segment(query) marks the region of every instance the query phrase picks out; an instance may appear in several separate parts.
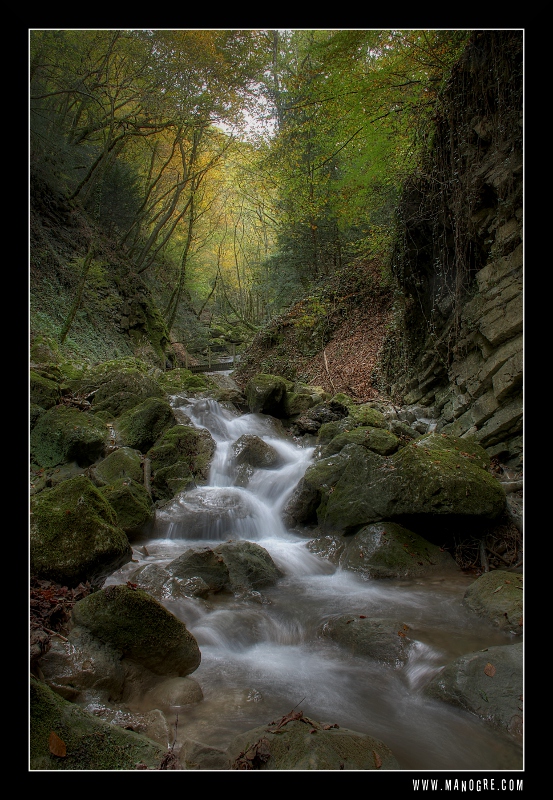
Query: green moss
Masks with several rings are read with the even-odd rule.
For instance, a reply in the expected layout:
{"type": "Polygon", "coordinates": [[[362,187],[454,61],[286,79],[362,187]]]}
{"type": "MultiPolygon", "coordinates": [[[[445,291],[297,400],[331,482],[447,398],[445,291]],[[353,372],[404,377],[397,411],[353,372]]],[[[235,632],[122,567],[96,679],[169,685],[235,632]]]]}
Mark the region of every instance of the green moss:
{"type": "Polygon", "coordinates": [[[73,618],[76,624],[84,626],[96,637],[110,644],[123,655],[142,664],[155,673],[165,675],[176,674],[183,676],[193,672],[199,665],[201,657],[196,640],[188,631],[186,625],[144,590],[132,589],[124,585],[111,585],[78,601],[73,608],[73,618]]]}
{"type": "Polygon", "coordinates": [[[30,572],[35,576],[56,581],[63,585],[73,586],[86,579],[93,581],[109,574],[131,558],[131,551],[127,537],[117,525],[116,513],[99,491],[86,476],[80,475],[64,481],[51,489],[46,489],[31,498],[30,551],[30,572]]]}
{"type": "Polygon", "coordinates": [[[48,410],[38,418],[31,434],[30,441],[31,459],[41,467],[51,467],[74,461],[83,467],[91,464],[103,454],[108,441],[108,431],[104,424],[89,413],[63,406],[55,406],[48,410]]]}
{"type": "Polygon", "coordinates": [[[60,697],[45,684],[32,677],[30,685],[30,758],[29,765],[31,770],[64,770],[81,771],[104,770],[135,770],[138,764],[144,764],[151,769],[159,769],[161,761],[166,752],[160,745],[141,735],[107,723],[60,697]],[[65,755],[53,755],[49,742],[53,733],[65,745],[65,755]]]}
{"type": "Polygon", "coordinates": [[[348,444],[357,444],[381,455],[390,455],[398,450],[399,444],[398,438],[388,431],[377,428],[369,427],[358,427],[353,430],[341,433],[332,439],[322,450],[321,455],[323,458],[339,452],[344,447],[348,444]]]}
{"type": "Polygon", "coordinates": [[[184,368],[177,368],[168,371],[159,376],[158,382],[163,391],[170,395],[184,392],[205,391],[208,387],[208,382],[202,375],[193,373],[189,370],[184,368]]]}
{"type": "Polygon", "coordinates": [[[210,464],[215,448],[215,443],[207,430],[198,430],[192,426],[178,425],[166,431],[157,443],[148,452],[148,456],[151,460],[152,482],[152,490],[156,500],[168,500],[175,496],[178,492],[183,491],[192,483],[205,481],[208,476],[210,464]]]}
{"type": "Polygon", "coordinates": [[[152,447],[167,428],[174,425],[176,421],[171,407],[166,400],[155,397],[151,397],[134,406],[119,417],[115,425],[120,441],[127,446],[145,452],[152,447]]]}
{"type": "Polygon", "coordinates": [[[111,484],[100,488],[100,492],[116,513],[117,525],[128,534],[137,531],[148,522],[152,515],[153,507],[152,501],[144,486],[128,478],[121,478],[111,484]]]}
{"type": "Polygon", "coordinates": [[[40,406],[47,410],[59,402],[61,395],[60,388],[58,383],[37,373],[37,372],[31,369],[30,376],[30,402],[40,406]]]}

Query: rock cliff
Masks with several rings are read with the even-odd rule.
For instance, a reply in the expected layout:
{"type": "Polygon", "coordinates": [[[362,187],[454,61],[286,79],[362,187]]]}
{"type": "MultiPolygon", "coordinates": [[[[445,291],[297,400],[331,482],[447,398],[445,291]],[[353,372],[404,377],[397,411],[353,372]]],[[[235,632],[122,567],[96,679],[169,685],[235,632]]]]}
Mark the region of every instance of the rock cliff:
{"type": "Polygon", "coordinates": [[[393,327],[384,345],[381,369],[382,387],[400,402],[433,406],[440,416],[442,432],[464,437],[471,436],[493,456],[514,469],[522,469],[523,389],[523,84],[523,31],[476,31],[444,90],[435,122],[436,128],[419,170],[407,183],[398,212],[399,235],[392,265],[397,282],[393,327]]]}

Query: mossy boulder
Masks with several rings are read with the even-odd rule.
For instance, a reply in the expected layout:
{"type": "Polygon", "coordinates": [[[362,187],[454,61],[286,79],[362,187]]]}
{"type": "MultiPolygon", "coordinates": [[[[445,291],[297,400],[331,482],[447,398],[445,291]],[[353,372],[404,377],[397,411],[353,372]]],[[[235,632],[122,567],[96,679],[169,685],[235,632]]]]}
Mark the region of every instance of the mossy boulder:
{"type": "Polygon", "coordinates": [[[192,393],[204,391],[210,386],[210,380],[203,375],[194,373],[187,369],[183,368],[175,368],[160,375],[157,381],[161,389],[169,395],[177,395],[181,393],[192,393]]]}
{"type": "Polygon", "coordinates": [[[148,522],[152,520],[154,509],[152,499],[143,485],[129,478],[121,478],[108,485],[100,487],[99,491],[115,511],[118,525],[125,533],[130,540],[138,534],[148,522]]]}
{"type": "Polygon", "coordinates": [[[214,593],[229,589],[230,580],[229,569],[222,555],[207,547],[205,548],[191,548],[169,563],[166,568],[170,575],[181,580],[185,580],[199,577],[208,585],[209,591],[214,593]]]}
{"type": "Polygon", "coordinates": [[[277,721],[266,726],[260,726],[237,736],[231,742],[227,750],[230,769],[283,770],[397,770],[402,769],[393,753],[385,744],[369,735],[341,728],[332,722],[324,723],[312,720],[296,712],[300,718],[293,718],[279,726],[277,721]]]}
{"type": "Polygon", "coordinates": [[[363,656],[395,668],[403,667],[407,661],[412,644],[412,640],[409,635],[409,626],[402,621],[388,619],[372,618],[359,615],[343,615],[329,619],[320,627],[320,636],[330,639],[355,656],[363,656]]]}
{"type": "Polygon", "coordinates": [[[248,406],[251,413],[263,413],[281,419],[288,416],[286,405],[286,398],[287,388],[291,386],[290,382],[279,376],[265,373],[259,373],[249,380],[245,388],[245,393],[248,406]]]}
{"type": "Polygon", "coordinates": [[[133,660],[155,674],[185,676],[195,671],[200,664],[201,654],[196,640],[183,623],[146,592],[123,585],[110,585],[78,601],[73,608],[72,617],[75,624],[84,627],[100,640],[109,644],[125,658],[133,660]]]}
{"type": "Polygon", "coordinates": [[[140,483],[143,482],[143,476],[142,455],[139,450],[128,447],[119,447],[99,462],[88,468],[87,472],[88,476],[96,486],[103,486],[114,483],[121,479],[129,479],[140,483]]]}
{"type": "Polygon", "coordinates": [[[177,422],[169,403],[165,399],[150,397],[134,406],[121,415],[114,424],[118,442],[123,445],[146,453],[169,427],[173,427],[177,422]]]}
{"type": "Polygon", "coordinates": [[[41,415],[45,412],[46,409],[34,403],[30,403],[29,410],[29,427],[31,431],[32,431],[41,415]]]}
{"type": "Polygon", "coordinates": [[[388,425],[387,419],[380,411],[369,404],[364,404],[360,405],[353,405],[348,406],[348,417],[358,426],[379,428],[383,429],[387,429],[388,425]]]}
{"type": "Polygon", "coordinates": [[[37,419],[30,436],[30,451],[31,461],[41,467],[52,467],[75,461],[80,467],[87,467],[103,456],[109,439],[108,430],[104,424],[89,413],[65,406],[53,406],[37,419]]]}
{"type": "Polygon", "coordinates": [[[326,400],[330,399],[329,395],[319,387],[311,387],[300,382],[296,382],[291,390],[286,391],[285,404],[288,416],[291,417],[302,413],[326,400]]]}
{"type": "Polygon", "coordinates": [[[124,770],[134,770],[139,768],[160,769],[162,761],[167,752],[162,746],[142,735],[107,723],[61,697],[46,685],[31,677],[30,691],[29,770],[69,770],[73,771],[124,770]]]}
{"type": "Polygon", "coordinates": [[[365,526],[352,536],[326,536],[310,541],[308,547],[314,554],[327,558],[344,569],[354,571],[366,579],[401,578],[425,575],[446,570],[459,570],[458,565],[450,554],[400,524],[388,521],[365,526]]]}
{"type": "Polygon", "coordinates": [[[281,459],[275,448],[270,445],[258,436],[251,434],[244,434],[231,445],[232,460],[237,465],[247,464],[252,467],[268,469],[276,467],[281,463],[281,459]]]}
{"type": "Polygon", "coordinates": [[[434,676],[424,690],[426,695],[431,698],[441,700],[475,714],[489,724],[507,731],[518,741],[522,742],[523,730],[523,693],[524,689],[523,670],[524,649],[521,642],[513,644],[489,647],[485,650],[463,655],[444,667],[438,674],[434,676]]]}
{"type": "Polygon", "coordinates": [[[59,383],[41,375],[37,372],[31,369],[30,374],[30,402],[42,407],[48,409],[56,405],[59,401],[61,397],[61,393],[59,383]]]}
{"type": "Polygon", "coordinates": [[[260,588],[274,584],[284,573],[277,567],[268,551],[256,543],[245,541],[236,541],[222,544],[214,548],[214,552],[222,557],[228,569],[229,577],[229,586],[233,591],[250,590],[256,591],[260,588]]]}
{"type": "Polygon", "coordinates": [[[337,453],[348,444],[356,444],[366,448],[378,454],[386,456],[390,455],[398,450],[400,443],[398,438],[388,431],[379,428],[371,427],[357,427],[352,430],[341,433],[336,436],[326,445],[321,450],[321,457],[326,457],[337,453]]]}
{"type": "Polygon", "coordinates": [[[101,363],[90,369],[83,378],[68,383],[74,391],[91,397],[92,403],[91,411],[94,413],[103,412],[112,419],[118,417],[146,399],[151,397],[164,398],[165,394],[154,377],[148,374],[150,367],[138,359],[129,357],[101,363]]]}
{"type": "Polygon", "coordinates": [[[348,407],[343,404],[333,399],[328,401],[324,401],[313,406],[299,416],[295,417],[291,427],[294,432],[299,435],[311,434],[316,435],[322,425],[343,419],[348,416],[348,407]]]}
{"type": "Polygon", "coordinates": [[[118,525],[115,511],[90,480],[82,474],[64,481],[51,489],[46,489],[31,498],[30,545],[30,571],[33,576],[54,581],[64,586],[75,587],[81,582],[90,581],[94,586],[102,582],[106,577],[131,559],[132,553],[127,536],[118,525]]]}
{"type": "Polygon", "coordinates": [[[493,626],[516,635],[523,635],[523,575],[500,570],[494,570],[483,574],[469,586],[465,593],[463,600],[464,605],[490,622],[493,626]]]}
{"type": "MultiPolygon", "coordinates": [[[[316,511],[318,524],[324,529],[347,532],[369,523],[415,515],[441,515],[475,517],[491,520],[498,518],[505,509],[505,494],[498,480],[488,471],[489,457],[481,446],[454,437],[431,433],[412,442],[387,458],[357,444],[348,444],[338,453],[317,462],[308,468],[302,480],[301,491],[306,498],[317,494],[320,501],[316,511]]],[[[300,488],[296,487],[288,506],[296,503],[300,488]]],[[[293,509],[293,516],[301,519],[301,509],[293,509]]]]}
{"type": "Polygon", "coordinates": [[[207,429],[198,429],[190,425],[178,425],[171,428],[164,433],[154,447],[149,450],[147,454],[151,464],[152,484],[152,492],[154,499],[161,501],[169,500],[190,486],[207,480],[211,461],[215,448],[215,442],[207,429]]]}

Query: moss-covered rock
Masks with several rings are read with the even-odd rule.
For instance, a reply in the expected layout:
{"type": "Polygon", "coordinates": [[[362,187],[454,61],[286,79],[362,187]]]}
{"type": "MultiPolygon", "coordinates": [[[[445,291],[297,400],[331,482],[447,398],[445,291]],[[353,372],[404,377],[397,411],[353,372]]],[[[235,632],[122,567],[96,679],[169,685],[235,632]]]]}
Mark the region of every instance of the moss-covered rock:
{"type": "Polygon", "coordinates": [[[54,406],[59,402],[61,395],[59,384],[55,381],[45,377],[32,369],[30,372],[30,402],[42,407],[48,409],[54,406]]]}
{"type": "Polygon", "coordinates": [[[176,419],[170,405],[165,399],[150,397],[134,406],[128,410],[118,418],[114,425],[117,435],[118,442],[123,445],[146,453],[156,442],[166,430],[176,424],[176,419]]]}
{"type": "Polygon", "coordinates": [[[82,599],[74,605],[72,614],[75,624],[85,627],[95,636],[118,650],[122,656],[137,662],[155,674],[184,676],[193,672],[200,665],[201,655],[195,638],[181,621],[167,610],[155,599],[141,589],[133,589],[123,585],[111,585],[82,599]]]}
{"type": "Polygon", "coordinates": [[[348,416],[348,407],[332,399],[328,401],[324,401],[313,406],[299,416],[295,417],[291,427],[294,432],[299,435],[312,434],[317,434],[320,428],[325,424],[343,419],[348,416]]]}
{"type": "Polygon", "coordinates": [[[119,447],[99,462],[88,468],[87,473],[94,484],[99,487],[114,483],[121,479],[129,479],[140,483],[143,482],[143,476],[142,455],[139,450],[128,447],[119,447]]]}
{"type": "Polygon", "coordinates": [[[205,482],[208,476],[210,464],[215,448],[215,442],[207,429],[199,429],[186,425],[177,425],[166,431],[156,444],[146,453],[151,462],[152,484],[152,491],[154,499],[162,501],[168,500],[195,483],[205,482]]]}
{"type": "Polygon", "coordinates": [[[32,431],[41,415],[47,410],[38,405],[31,403],[29,407],[29,426],[31,431],[32,431]]]}
{"type": "Polygon", "coordinates": [[[132,558],[132,552],[127,537],[122,529],[118,527],[115,511],[89,479],[81,474],[50,489],[46,489],[31,498],[30,547],[30,573],[39,578],[52,580],[62,585],[73,587],[88,580],[95,585],[132,558]]]}
{"type": "Polygon", "coordinates": [[[364,404],[360,405],[348,406],[348,417],[352,419],[357,426],[371,427],[385,429],[389,426],[384,414],[369,404],[364,404]]]}
{"type": "Polygon", "coordinates": [[[170,395],[177,395],[181,393],[192,393],[204,391],[209,387],[210,381],[203,375],[194,373],[187,369],[183,368],[175,368],[160,375],[157,382],[163,391],[170,395]]]}
{"type": "Polygon", "coordinates": [[[368,523],[405,516],[422,515],[444,515],[491,519],[497,519],[505,509],[505,494],[499,482],[487,469],[488,457],[482,447],[446,435],[430,434],[412,442],[387,458],[356,444],[348,444],[338,453],[313,464],[307,470],[303,479],[304,494],[317,492],[320,500],[316,515],[319,525],[327,530],[346,531],[368,523]]]}
{"type": "Polygon", "coordinates": [[[68,383],[74,391],[89,396],[92,400],[92,413],[104,412],[108,414],[111,419],[116,418],[146,399],[151,397],[164,398],[165,394],[158,384],[155,378],[147,374],[151,367],[137,359],[129,357],[101,363],[90,369],[83,378],[68,383]]]}
{"type": "Polygon", "coordinates": [[[379,428],[371,427],[357,427],[350,431],[346,431],[336,436],[326,445],[321,449],[321,457],[325,458],[331,455],[338,453],[342,448],[351,443],[360,445],[378,454],[386,456],[390,455],[398,450],[400,443],[397,437],[388,431],[379,428]]]}
{"type": "MultiPolygon", "coordinates": [[[[338,562],[342,568],[354,571],[368,579],[411,577],[424,575],[447,570],[460,570],[452,555],[401,525],[393,522],[387,521],[366,526],[356,533],[343,539],[343,548],[340,552],[338,562]]],[[[316,554],[322,555],[320,551],[316,554]]]]}
{"type": "Polygon", "coordinates": [[[30,696],[30,733],[29,737],[30,753],[29,766],[31,770],[61,770],[84,771],[111,770],[136,770],[139,764],[151,769],[159,769],[167,750],[155,742],[139,734],[109,724],[62,698],[42,682],[31,677],[30,696]]]}
{"type": "Polygon", "coordinates": [[[296,712],[300,718],[292,718],[279,727],[277,722],[251,730],[239,735],[232,740],[227,751],[230,769],[284,770],[397,770],[402,768],[390,749],[380,741],[368,735],[339,727],[333,723],[323,723],[312,720],[296,712]]]}
{"type": "Polygon", "coordinates": [[[523,643],[516,643],[509,645],[489,647],[485,650],[463,655],[443,668],[429,683],[425,688],[425,694],[429,697],[438,699],[464,709],[478,716],[489,724],[507,731],[518,741],[522,741],[523,729],[522,701],[524,688],[523,673],[523,643]]]}
{"type": "Polygon", "coordinates": [[[214,593],[224,590],[229,589],[230,583],[229,569],[221,555],[209,548],[191,548],[169,563],[166,568],[171,575],[181,580],[199,577],[208,585],[209,591],[214,593]]]}
{"type": "Polygon", "coordinates": [[[484,617],[494,626],[517,635],[523,635],[523,575],[500,570],[494,570],[483,574],[466,590],[463,601],[465,605],[480,616],[484,617]]]}
{"type": "Polygon", "coordinates": [[[237,541],[222,544],[214,548],[214,552],[222,557],[228,569],[230,587],[233,591],[248,590],[255,590],[275,583],[284,573],[276,566],[271,556],[266,549],[255,543],[244,541],[237,541]]]}
{"type": "Polygon", "coordinates": [[[288,416],[286,405],[286,396],[287,388],[292,385],[282,377],[270,374],[263,373],[259,373],[249,380],[245,388],[245,392],[246,398],[250,412],[255,413],[262,413],[270,415],[280,419],[284,418],[288,416]]]}
{"type": "Polygon", "coordinates": [[[30,447],[31,461],[41,467],[51,467],[75,461],[80,467],[87,467],[103,455],[109,439],[108,430],[104,424],[89,413],[65,406],[54,406],[41,415],[36,422],[30,436],[30,447]]]}
{"type": "Polygon", "coordinates": [[[115,511],[117,519],[117,524],[126,534],[131,541],[134,536],[140,533],[142,529],[153,517],[153,502],[144,485],[128,478],[121,478],[108,485],[104,486],[98,489],[115,511]]]}
{"type": "Polygon", "coordinates": [[[257,436],[252,434],[244,434],[237,440],[231,446],[232,459],[236,465],[247,464],[255,468],[260,468],[269,469],[277,466],[282,461],[276,449],[257,436]]]}

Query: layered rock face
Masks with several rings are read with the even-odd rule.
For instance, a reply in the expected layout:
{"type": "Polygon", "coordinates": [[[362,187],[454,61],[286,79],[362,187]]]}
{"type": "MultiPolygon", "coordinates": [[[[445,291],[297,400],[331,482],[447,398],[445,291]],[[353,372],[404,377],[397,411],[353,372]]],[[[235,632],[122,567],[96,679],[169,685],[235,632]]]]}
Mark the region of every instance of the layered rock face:
{"type": "Polygon", "coordinates": [[[482,31],[474,33],[446,88],[436,122],[436,133],[420,170],[406,187],[399,213],[404,235],[395,252],[393,268],[400,288],[396,302],[397,327],[386,344],[383,372],[387,390],[403,402],[433,406],[439,412],[442,432],[463,437],[472,436],[490,455],[516,469],[522,469],[523,297],[523,202],[522,31],[482,31]]]}

